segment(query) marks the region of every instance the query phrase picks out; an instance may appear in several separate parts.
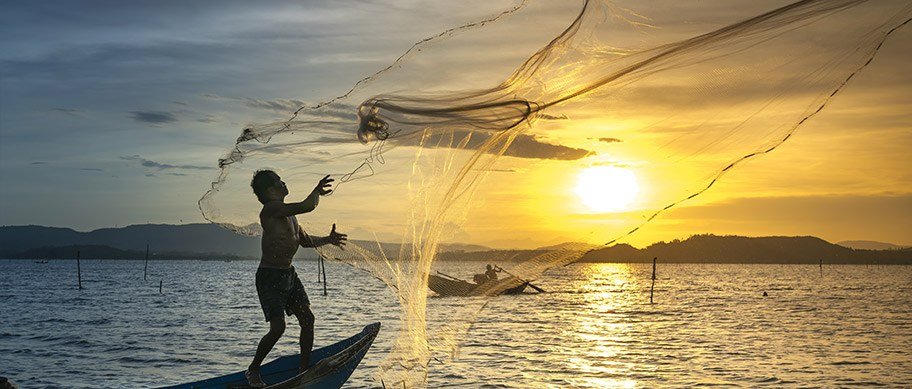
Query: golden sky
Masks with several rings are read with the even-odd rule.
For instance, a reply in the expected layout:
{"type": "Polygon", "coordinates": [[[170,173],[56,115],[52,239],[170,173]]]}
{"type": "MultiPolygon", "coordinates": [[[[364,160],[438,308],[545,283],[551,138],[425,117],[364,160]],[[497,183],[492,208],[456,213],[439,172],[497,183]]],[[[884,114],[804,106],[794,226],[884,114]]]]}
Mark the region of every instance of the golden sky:
{"type": "MultiPolygon", "coordinates": [[[[216,163],[246,124],[284,120],[298,106],[345,92],[355,81],[386,66],[417,41],[451,27],[490,16],[516,5],[511,2],[475,1],[427,6],[405,2],[368,4],[277,2],[265,4],[199,2],[192,14],[172,3],[154,7],[125,4],[115,7],[59,7],[52,16],[33,4],[6,5],[8,34],[1,34],[4,73],[0,109],[0,225],[41,224],[86,229],[141,223],[183,223],[204,221],[195,204],[216,174],[216,163]]],[[[774,139],[783,131],[772,124],[764,137],[754,132],[720,135],[721,127],[675,135],[710,118],[720,123],[749,116],[763,88],[787,91],[769,111],[771,120],[796,108],[789,102],[806,101],[804,84],[792,84],[792,73],[751,72],[777,59],[747,52],[720,63],[715,72],[693,79],[688,68],[666,70],[659,79],[648,79],[550,109],[545,113],[569,119],[537,121],[493,167],[468,205],[447,231],[448,239],[497,247],[536,247],[569,241],[603,243],[634,226],[667,201],[696,188],[737,151],[759,147],[749,141],[774,139]],[[627,211],[598,213],[586,208],[574,191],[580,173],[591,166],[619,166],[635,172],[641,189],[627,211]],[[560,159],[559,154],[591,152],[591,156],[560,159]]],[[[812,118],[776,151],[737,166],[709,191],[666,212],[624,241],[639,245],[701,233],[756,235],[815,235],[830,241],[866,239],[912,245],[912,158],[907,151],[912,143],[912,77],[906,69],[912,58],[912,32],[901,28],[887,41],[870,66],[857,75],[820,114],[812,118]]],[[[453,90],[494,85],[566,27],[581,7],[577,2],[530,2],[523,10],[500,21],[453,36],[426,47],[357,96],[425,88],[453,90]]],[[[372,179],[344,185],[335,197],[326,198],[316,214],[301,217],[318,228],[332,221],[357,238],[398,239],[414,206],[407,201],[415,147],[401,147],[389,153],[387,162],[372,179]]],[[[787,2],[711,1],[695,4],[663,1],[616,3],[631,20],[606,19],[611,34],[595,34],[603,48],[636,50],[692,37],[789,3],[787,2]]],[[[261,167],[281,167],[296,197],[302,198],[321,174],[350,172],[358,158],[329,163],[266,153],[245,161],[219,205],[221,211],[252,222],[258,205],[246,186],[248,172],[261,167]]],[[[816,63],[795,53],[829,53],[850,30],[840,21],[816,26],[824,35],[806,35],[785,54],[799,63],[816,63]]],[[[568,84],[552,81],[535,90],[543,95],[560,93],[568,84]]],[[[303,146],[307,153],[330,150],[326,144],[303,146]]]]}

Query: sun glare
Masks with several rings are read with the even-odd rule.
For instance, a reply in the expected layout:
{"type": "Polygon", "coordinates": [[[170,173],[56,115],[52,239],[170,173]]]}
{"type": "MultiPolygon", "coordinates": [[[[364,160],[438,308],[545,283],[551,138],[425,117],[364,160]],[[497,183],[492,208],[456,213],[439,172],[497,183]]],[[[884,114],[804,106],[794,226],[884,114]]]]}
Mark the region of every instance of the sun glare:
{"type": "Polygon", "coordinates": [[[598,166],[585,169],[579,175],[575,191],[583,203],[593,211],[600,212],[614,212],[626,210],[628,205],[635,199],[640,190],[636,177],[631,170],[610,166],[598,166]]]}

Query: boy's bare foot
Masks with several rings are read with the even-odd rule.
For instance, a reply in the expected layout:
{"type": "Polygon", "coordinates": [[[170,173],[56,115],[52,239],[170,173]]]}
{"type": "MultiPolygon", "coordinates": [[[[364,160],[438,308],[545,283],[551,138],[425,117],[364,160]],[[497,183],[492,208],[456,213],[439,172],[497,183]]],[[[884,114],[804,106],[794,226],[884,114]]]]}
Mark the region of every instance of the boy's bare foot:
{"type": "Polygon", "coordinates": [[[267,386],[264,381],[263,381],[259,370],[251,370],[249,369],[245,371],[245,377],[249,386],[253,388],[263,388],[267,386]]]}

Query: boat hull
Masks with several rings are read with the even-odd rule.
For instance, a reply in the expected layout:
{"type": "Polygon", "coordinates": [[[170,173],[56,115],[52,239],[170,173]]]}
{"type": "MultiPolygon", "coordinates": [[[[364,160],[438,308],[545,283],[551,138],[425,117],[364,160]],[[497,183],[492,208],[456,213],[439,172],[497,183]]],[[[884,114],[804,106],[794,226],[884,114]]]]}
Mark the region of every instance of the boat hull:
{"type": "MultiPolygon", "coordinates": [[[[261,374],[270,389],[285,389],[289,388],[304,389],[333,389],[340,388],[347,381],[371,346],[380,329],[380,323],[376,322],[367,326],[358,334],[331,345],[313,350],[311,354],[311,364],[307,371],[299,374],[300,355],[291,355],[278,358],[261,366],[261,374]]],[[[165,387],[169,389],[199,389],[208,388],[233,389],[248,388],[243,371],[200,381],[165,387]]]]}
{"type": "Polygon", "coordinates": [[[467,296],[500,295],[502,294],[511,295],[521,294],[528,285],[528,282],[523,282],[510,278],[489,282],[481,285],[470,283],[465,281],[449,279],[435,275],[428,275],[428,287],[440,296],[467,296]],[[504,287],[517,282],[519,282],[519,285],[504,287]]]}

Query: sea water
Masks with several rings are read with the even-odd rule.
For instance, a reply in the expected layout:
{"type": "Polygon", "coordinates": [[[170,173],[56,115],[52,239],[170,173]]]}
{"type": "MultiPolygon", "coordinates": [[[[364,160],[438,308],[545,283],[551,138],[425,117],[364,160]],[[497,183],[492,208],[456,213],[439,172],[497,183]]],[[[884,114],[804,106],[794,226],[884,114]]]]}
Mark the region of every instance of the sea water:
{"type": "MultiPolygon", "coordinates": [[[[650,304],[651,264],[576,264],[551,270],[535,283],[548,293],[492,297],[469,330],[460,335],[460,346],[453,357],[429,364],[428,387],[594,388],[714,385],[835,387],[857,385],[912,386],[912,266],[660,264],[654,292],[654,304],[650,304]]],[[[30,260],[1,260],[0,265],[0,373],[24,388],[138,388],[177,384],[241,370],[249,363],[259,338],[267,331],[253,283],[256,261],[150,261],[147,280],[143,280],[143,261],[81,261],[83,290],[78,290],[75,260],[52,260],[44,265],[30,260]]],[[[394,294],[370,274],[328,261],[326,297],[317,276],[316,262],[303,261],[295,264],[311,300],[316,319],[316,348],[348,337],[372,321],[384,322],[378,338],[346,386],[354,388],[381,387],[375,370],[393,344],[399,325],[399,306],[394,294]]],[[[429,327],[440,326],[437,313],[479,303],[477,299],[429,298],[429,327]]],[[[483,270],[483,262],[446,262],[433,269],[466,279],[483,270]]],[[[297,352],[297,327],[293,317],[282,339],[267,359],[297,352]]]]}

